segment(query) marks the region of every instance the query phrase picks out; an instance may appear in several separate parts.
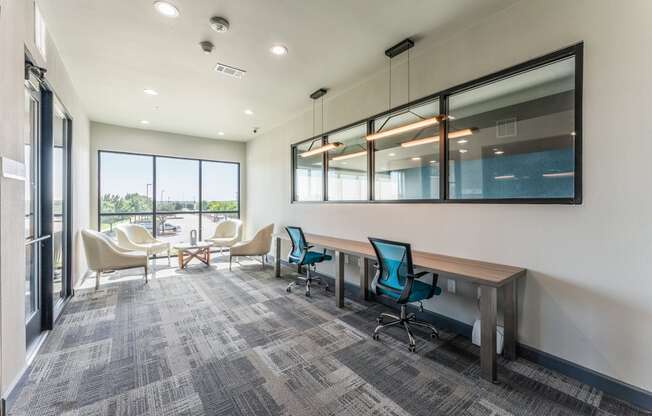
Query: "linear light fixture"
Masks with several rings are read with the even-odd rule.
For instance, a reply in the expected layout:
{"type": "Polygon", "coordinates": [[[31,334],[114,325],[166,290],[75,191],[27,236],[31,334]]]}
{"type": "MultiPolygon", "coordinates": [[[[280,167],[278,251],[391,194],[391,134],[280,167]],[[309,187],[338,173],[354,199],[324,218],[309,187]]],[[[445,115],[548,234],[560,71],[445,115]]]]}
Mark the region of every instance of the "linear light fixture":
{"type": "Polygon", "coordinates": [[[450,139],[454,139],[468,136],[473,134],[476,129],[474,128],[467,128],[465,129],[458,130],[450,132],[449,132],[447,137],[450,139]]]}
{"type": "MultiPolygon", "coordinates": [[[[401,143],[401,147],[406,148],[425,144],[437,142],[439,141],[439,136],[432,136],[430,137],[423,138],[401,143]]],[[[458,130],[457,131],[449,132],[448,137],[449,139],[453,139],[467,136],[472,135],[474,130],[471,127],[466,129],[458,130]]]]}
{"type": "Polygon", "coordinates": [[[337,148],[343,145],[341,142],[337,142],[333,143],[330,143],[314,149],[310,150],[307,151],[300,154],[300,157],[304,158],[307,157],[326,152],[333,149],[337,148]]]}
{"type": "Polygon", "coordinates": [[[428,137],[401,143],[401,147],[406,148],[431,143],[438,142],[440,137],[436,136],[430,136],[432,137],[428,137]]]}
{"type": "Polygon", "coordinates": [[[514,176],[516,175],[503,175],[499,176],[495,176],[494,179],[497,180],[509,180],[517,178],[514,176]]]}
{"type": "Polygon", "coordinates": [[[335,161],[339,161],[353,158],[363,156],[367,154],[367,150],[347,154],[334,157],[330,160],[335,161]]]}
{"type": "Polygon", "coordinates": [[[426,119],[410,124],[399,127],[385,131],[365,136],[367,141],[372,141],[395,135],[426,127],[437,124],[438,124],[441,117],[438,116],[426,119]]]}
{"type": "Polygon", "coordinates": [[[548,178],[553,178],[568,177],[572,177],[574,176],[574,172],[560,172],[556,173],[546,173],[542,174],[543,177],[548,178]]]}

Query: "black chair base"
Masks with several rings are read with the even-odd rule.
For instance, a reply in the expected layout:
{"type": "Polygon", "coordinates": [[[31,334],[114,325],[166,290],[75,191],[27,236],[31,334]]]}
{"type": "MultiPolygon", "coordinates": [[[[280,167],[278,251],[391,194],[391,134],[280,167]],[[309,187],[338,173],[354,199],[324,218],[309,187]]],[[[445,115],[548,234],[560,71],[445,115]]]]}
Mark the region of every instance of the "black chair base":
{"type": "Polygon", "coordinates": [[[310,266],[308,266],[306,270],[306,277],[301,276],[297,276],[297,280],[290,283],[286,289],[289,294],[292,290],[292,289],[300,284],[304,284],[306,288],[305,296],[310,297],[311,295],[311,287],[313,282],[317,282],[324,287],[324,290],[328,291],[329,287],[327,283],[322,282],[321,278],[317,276],[318,277],[312,277],[310,274],[310,266]]]}
{"type": "Polygon", "coordinates": [[[406,304],[401,304],[400,316],[387,313],[381,313],[377,319],[378,325],[375,329],[372,336],[373,340],[379,340],[379,334],[381,330],[393,326],[403,326],[407,333],[409,340],[409,344],[408,348],[410,352],[416,352],[416,343],[413,335],[410,329],[410,325],[420,326],[431,330],[431,338],[439,338],[439,332],[433,325],[425,321],[417,320],[414,313],[407,314],[407,309],[406,304]]]}

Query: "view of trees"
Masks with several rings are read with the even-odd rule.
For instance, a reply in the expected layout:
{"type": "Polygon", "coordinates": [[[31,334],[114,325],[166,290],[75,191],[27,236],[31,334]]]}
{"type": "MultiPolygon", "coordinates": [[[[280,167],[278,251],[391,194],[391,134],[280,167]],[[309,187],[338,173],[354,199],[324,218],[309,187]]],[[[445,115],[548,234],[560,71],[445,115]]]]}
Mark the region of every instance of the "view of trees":
{"type": "MultiPolygon", "coordinates": [[[[102,214],[117,213],[150,212],[153,210],[151,198],[137,193],[128,193],[123,197],[116,194],[106,194],[102,195],[100,203],[101,203],[100,211],[102,214]]],[[[164,211],[193,211],[197,210],[196,201],[165,201],[157,203],[157,210],[164,211]]],[[[220,212],[229,211],[238,211],[237,201],[203,201],[203,210],[220,212]]]]}

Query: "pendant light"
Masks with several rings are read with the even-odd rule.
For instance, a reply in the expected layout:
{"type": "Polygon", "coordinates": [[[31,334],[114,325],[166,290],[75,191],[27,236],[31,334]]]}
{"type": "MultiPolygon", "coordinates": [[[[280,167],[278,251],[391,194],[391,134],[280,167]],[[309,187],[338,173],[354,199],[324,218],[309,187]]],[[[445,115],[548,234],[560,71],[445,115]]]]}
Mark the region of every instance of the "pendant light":
{"type": "MultiPolygon", "coordinates": [[[[316,100],[321,99],[321,129],[323,135],[324,129],[324,106],[323,97],[326,95],[327,91],[325,88],[321,88],[311,94],[310,97],[313,101],[313,137],[317,136],[315,130],[316,100]]],[[[299,156],[303,158],[323,153],[333,149],[335,149],[343,145],[342,143],[338,142],[333,143],[329,143],[313,149],[313,145],[320,139],[313,139],[312,143],[307,151],[300,154],[299,156]]]]}
{"type": "MultiPolygon", "coordinates": [[[[384,123],[378,128],[377,132],[366,136],[366,141],[372,141],[400,134],[411,131],[425,128],[437,124],[443,120],[443,117],[439,115],[434,117],[427,118],[415,113],[408,109],[407,111],[387,117],[384,123]],[[396,116],[402,115],[407,113],[410,113],[419,118],[420,120],[414,123],[383,131],[384,127],[390,119],[396,116]]],[[[410,49],[414,46],[414,42],[408,38],[390,48],[385,51],[385,55],[389,57],[389,83],[388,88],[389,106],[388,110],[391,110],[392,76],[392,59],[397,56],[406,51],[408,52],[408,58],[407,62],[408,66],[408,102],[410,102],[410,49]]]]}

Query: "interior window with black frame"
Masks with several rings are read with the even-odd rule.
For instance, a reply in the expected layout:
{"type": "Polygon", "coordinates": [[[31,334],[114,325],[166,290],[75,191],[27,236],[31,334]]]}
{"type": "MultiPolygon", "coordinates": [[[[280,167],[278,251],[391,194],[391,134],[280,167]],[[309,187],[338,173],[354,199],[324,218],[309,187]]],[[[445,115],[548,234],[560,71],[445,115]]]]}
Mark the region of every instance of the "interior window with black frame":
{"type": "Polygon", "coordinates": [[[454,200],[575,198],[575,75],[576,57],[569,57],[484,85],[449,96],[449,113],[452,118],[449,122],[448,145],[449,169],[449,198],[454,200]]]}
{"type": "Polygon", "coordinates": [[[312,140],[301,143],[296,146],[293,153],[295,170],[294,175],[294,201],[321,201],[323,198],[323,153],[314,151],[322,146],[322,138],[312,140]]]}
{"type": "Polygon", "coordinates": [[[328,152],[328,201],[349,201],[366,200],[368,196],[367,141],[366,142],[367,125],[366,123],[340,131],[328,136],[328,144],[338,144],[338,147],[328,152]]]}
{"type": "Polygon", "coordinates": [[[439,198],[439,119],[439,100],[433,100],[374,120],[374,134],[369,136],[374,146],[374,200],[426,200],[439,198]]]}

